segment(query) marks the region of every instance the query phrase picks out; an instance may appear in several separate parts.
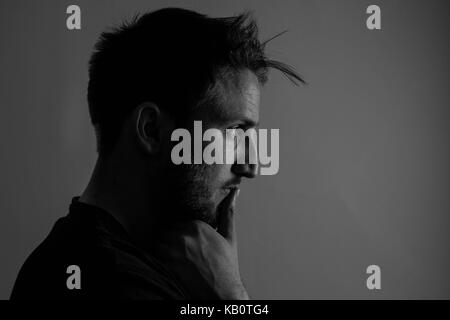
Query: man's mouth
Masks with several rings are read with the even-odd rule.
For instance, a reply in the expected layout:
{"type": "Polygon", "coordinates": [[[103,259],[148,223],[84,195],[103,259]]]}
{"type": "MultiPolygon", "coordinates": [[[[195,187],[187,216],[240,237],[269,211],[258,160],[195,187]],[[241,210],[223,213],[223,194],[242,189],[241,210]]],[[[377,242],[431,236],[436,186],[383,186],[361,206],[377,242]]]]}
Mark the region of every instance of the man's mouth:
{"type": "MultiPolygon", "coordinates": [[[[224,196],[221,202],[222,205],[223,203],[227,198],[232,197],[236,197],[238,193],[239,195],[239,190],[240,190],[238,186],[230,186],[226,188],[224,188],[224,196]]],[[[229,199],[232,200],[236,200],[234,199],[229,199]]],[[[231,202],[234,203],[234,201],[231,202]]]]}
{"type": "Polygon", "coordinates": [[[241,180],[239,179],[235,180],[232,180],[234,181],[230,182],[223,187],[223,192],[224,190],[225,194],[229,194],[232,190],[237,189],[239,189],[239,187],[241,180]]]}
{"type": "Polygon", "coordinates": [[[223,192],[225,193],[225,196],[229,194],[232,191],[236,189],[240,189],[239,188],[237,185],[234,185],[230,186],[223,188],[223,192]]]}

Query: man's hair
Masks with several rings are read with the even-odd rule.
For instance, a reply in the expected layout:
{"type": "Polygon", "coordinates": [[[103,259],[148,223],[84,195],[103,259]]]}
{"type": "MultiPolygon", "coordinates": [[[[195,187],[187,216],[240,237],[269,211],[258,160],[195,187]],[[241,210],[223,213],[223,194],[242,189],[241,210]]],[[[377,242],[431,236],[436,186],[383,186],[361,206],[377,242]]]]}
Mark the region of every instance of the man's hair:
{"type": "Polygon", "coordinates": [[[269,67],[279,70],[295,83],[304,81],[296,72],[287,65],[267,58],[264,51],[266,42],[262,43],[258,40],[258,31],[256,23],[249,13],[223,18],[212,18],[189,10],[174,8],[167,8],[137,16],[110,31],[102,33],[96,45],[89,64],[88,102],[91,119],[96,131],[98,153],[103,154],[111,153],[118,139],[125,120],[132,110],[145,101],[152,101],[178,121],[186,117],[189,112],[212,94],[211,90],[220,79],[231,79],[241,71],[247,69],[254,73],[262,85],[266,82],[269,67]]]}

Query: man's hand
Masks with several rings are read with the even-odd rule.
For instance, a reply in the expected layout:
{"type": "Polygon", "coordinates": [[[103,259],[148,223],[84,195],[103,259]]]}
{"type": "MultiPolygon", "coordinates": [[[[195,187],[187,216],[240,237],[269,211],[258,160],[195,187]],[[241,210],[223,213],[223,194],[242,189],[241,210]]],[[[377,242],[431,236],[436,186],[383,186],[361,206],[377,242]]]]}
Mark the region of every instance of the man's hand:
{"type": "Polygon", "coordinates": [[[220,205],[217,232],[208,224],[199,220],[191,221],[165,234],[163,243],[157,248],[160,256],[194,298],[199,299],[250,299],[241,281],[238,262],[237,242],[234,218],[234,205],[239,189],[233,189],[220,205]]]}

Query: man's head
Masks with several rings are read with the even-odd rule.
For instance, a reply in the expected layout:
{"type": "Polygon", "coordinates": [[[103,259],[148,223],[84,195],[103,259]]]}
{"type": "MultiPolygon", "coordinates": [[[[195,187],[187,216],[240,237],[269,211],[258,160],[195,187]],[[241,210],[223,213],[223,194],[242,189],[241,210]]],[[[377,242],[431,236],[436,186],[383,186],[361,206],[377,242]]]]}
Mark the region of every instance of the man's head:
{"type": "Polygon", "coordinates": [[[116,29],[102,34],[90,62],[88,96],[89,108],[92,122],[96,130],[98,152],[102,159],[125,153],[129,159],[127,165],[141,169],[141,177],[146,180],[149,192],[158,184],[158,195],[152,194],[167,202],[167,207],[187,218],[202,219],[215,227],[219,205],[232,187],[238,185],[242,178],[253,178],[257,169],[255,164],[189,164],[176,165],[171,162],[170,153],[173,144],[170,140],[172,130],[181,127],[193,132],[194,121],[202,121],[203,129],[214,128],[221,130],[225,134],[225,129],[236,128],[248,129],[256,126],[259,120],[259,103],[261,86],[267,81],[268,68],[278,69],[292,80],[304,81],[285,64],[268,59],[264,52],[265,43],[259,42],[256,24],[248,14],[225,18],[212,18],[184,9],[163,9],[137,17],[116,29]]]}

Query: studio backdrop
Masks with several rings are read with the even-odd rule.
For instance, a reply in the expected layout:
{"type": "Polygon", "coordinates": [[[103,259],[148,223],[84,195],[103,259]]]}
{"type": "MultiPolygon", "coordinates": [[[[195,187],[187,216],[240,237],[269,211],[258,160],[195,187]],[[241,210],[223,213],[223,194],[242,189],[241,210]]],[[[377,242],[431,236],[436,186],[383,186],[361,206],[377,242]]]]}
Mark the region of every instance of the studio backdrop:
{"type": "Polygon", "coordinates": [[[280,129],[279,170],[276,175],[263,175],[243,183],[237,210],[240,266],[243,280],[252,299],[380,299],[450,298],[450,137],[449,133],[450,35],[449,5],[447,1],[379,0],[375,2],[362,0],[230,1],[171,1],[149,0],[109,1],[39,1],[7,0],[0,3],[0,298],[8,299],[19,269],[28,255],[47,235],[56,219],[66,214],[72,197],[80,194],[86,185],[96,160],[95,137],[90,122],[87,103],[87,64],[95,42],[102,31],[138,13],[169,7],[183,7],[216,17],[230,16],[250,9],[258,22],[262,41],[287,30],[267,45],[267,55],[293,65],[307,82],[306,86],[294,86],[278,72],[271,72],[261,97],[260,128],[280,129]],[[77,5],[81,13],[80,28],[68,29],[69,5],[77,5]],[[371,4],[379,9],[379,28],[370,28],[371,4]],[[375,270],[380,277],[380,288],[370,288],[367,280],[375,270]]]}

